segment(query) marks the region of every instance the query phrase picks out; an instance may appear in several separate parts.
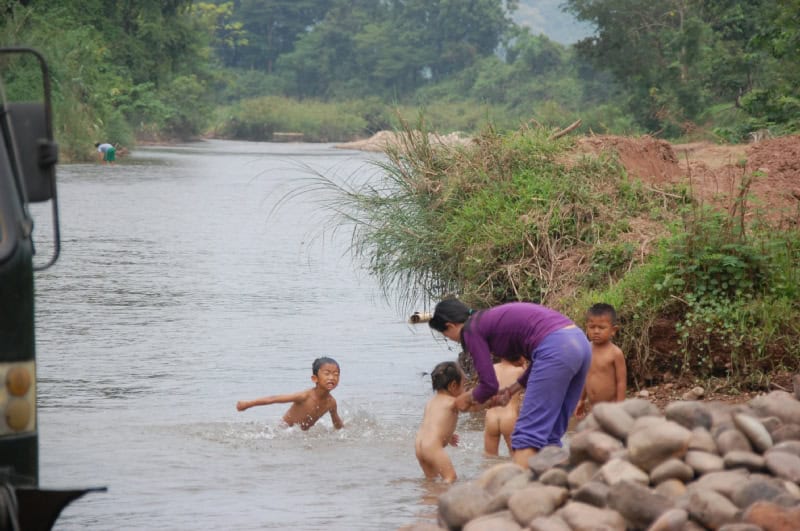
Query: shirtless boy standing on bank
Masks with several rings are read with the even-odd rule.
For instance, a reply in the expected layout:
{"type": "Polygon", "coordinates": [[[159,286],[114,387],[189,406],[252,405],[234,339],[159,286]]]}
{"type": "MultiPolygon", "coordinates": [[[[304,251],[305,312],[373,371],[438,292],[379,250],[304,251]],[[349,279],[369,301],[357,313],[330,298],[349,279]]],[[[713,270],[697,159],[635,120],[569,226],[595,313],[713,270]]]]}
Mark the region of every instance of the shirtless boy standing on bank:
{"type": "MultiPolygon", "coordinates": [[[[505,406],[492,407],[486,410],[484,436],[484,451],[487,456],[498,456],[501,435],[505,441],[506,445],[511,455],[511,437],[520,409],[523,393],[516,393],[505,406]]],[[[503,358],[493,365],[500,389],[503,389],[510,386],[519,379],[526,369],[526,359],[520,356],[517,360],[513,361],[503,358]]]]}
{"type": "Polygon", "coordinates": [[[602,402],[608,402],[621,401],[625,399],[627,380],[627,372],[623,352],[611,341],[618,329],[616,312],[612,305],[599,302],[588,309],[586,321],[586,334],[591,343],[592,351],[592,360],[584,388],[575,413],[580,418],[585,416],[590,410],[592,405],[602,402]]]}
{"type": "Polygon", "coordinates": [[[309,389],[291,394],[270,396],[247,401],[248,400],[238,401],[236,405],[238,411],[243,411],[252,407],[280,403],[293,403],[283,417],[283,421],[289,426],[299,425],[302,430],[307,430],[317,422],[325,413],[330,413],[334,429],[341,429],[344,425],[338,414],[336,401],[330,393],[339,383],[340,369],[338,363],[331,358],[322,357],[315,360],[312,365],[312,380],[316,386],[309,389]]]}

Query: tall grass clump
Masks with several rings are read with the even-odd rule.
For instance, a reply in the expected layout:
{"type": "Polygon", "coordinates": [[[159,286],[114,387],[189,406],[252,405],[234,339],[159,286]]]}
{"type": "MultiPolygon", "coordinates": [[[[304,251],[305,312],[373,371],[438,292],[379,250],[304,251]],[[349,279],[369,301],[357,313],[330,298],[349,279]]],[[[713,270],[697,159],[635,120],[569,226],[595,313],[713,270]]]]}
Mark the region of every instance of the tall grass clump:
{"type": "Polygon", "coordinates": [[[533,301],[556,307],[581,324],[587,307],[596,302],[609,302],[617,308],[622,328],[617,340],[626,355],[632,381],[637,387],[660,381],[669,375],[712,381],[737,388],[764,388],[774,370],[796,370],[800,360],[800,235],[795,225],[782,228],[766,223],[748,202],[753,175],[744,175],[728,205],[708,205],[693,197],[690,189],[662,190],[629,177],[614,155],[581,156],[573,140],[553,134],[553,129],[526,126],[505,135],[488,126],[466,146],[443,145],[431,140],[422,120],[413,128],[405,123],[398,144],[389,147],[376,175],[365,183],[345,187],[328,182],[335,190],[332,206],[340,226],[352,227],[352,250],[385,290],[405,309],[417,301],[433,301],[447,294],[457,294],[473,307],[485,307],[512,300],[533,301]]]}
{"type": "Polygon", "coordinates": [[[300,101],[278,96],[269,96],[244,100],[228,108],[222,121],[216,125],[216,135],[223,137],[246,140],[271,141],[275,132],[302,133],[304,141],[321,142],[345,141],[364,136],[368,123],[364,118],[354,113],[346,106],[318,101],[305,100],[300,101]]]}
{"type": "Polygon", "coordinates": [[[662,226],[664,220],[652,214],[664,197],[627,179],[617,160],[609,157],[575,158],[569,155],[573,142],[567,138],[552,139],[553,129],[525,127],[504,135],[487,126],[468,147],[433,143],[422,119],[413,130],[406,122],[398,144],[388,148],[377,177],[359,186],[340,188],[334,201],[340,224],[352,224],[353,250],[388,293],[400,294],[401,303],[456,293],[476,308],[510,300],[531,300],[554,305],[589,277],[595,285],[607,283],[640,261],[642,254],[631,249],[638,227],[662,226]],[[595,248],[605,249],[595,260],[595,248]],[[593,268],[603,272],[590,275],[593,268]]]}

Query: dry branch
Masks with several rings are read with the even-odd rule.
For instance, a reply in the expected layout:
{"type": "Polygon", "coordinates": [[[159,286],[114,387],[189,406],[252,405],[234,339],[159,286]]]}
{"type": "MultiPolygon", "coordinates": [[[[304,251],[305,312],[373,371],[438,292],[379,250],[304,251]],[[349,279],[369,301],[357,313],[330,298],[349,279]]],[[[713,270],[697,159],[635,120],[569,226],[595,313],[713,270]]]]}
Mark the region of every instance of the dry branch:
{"type": "Polygon", "coordinates": [[[578,127],[579,127],[583,120],[579,119],[566,128],[553,134],[549,138],[550,140],[554,140],[562,137],[569,133],[578,127]]]}

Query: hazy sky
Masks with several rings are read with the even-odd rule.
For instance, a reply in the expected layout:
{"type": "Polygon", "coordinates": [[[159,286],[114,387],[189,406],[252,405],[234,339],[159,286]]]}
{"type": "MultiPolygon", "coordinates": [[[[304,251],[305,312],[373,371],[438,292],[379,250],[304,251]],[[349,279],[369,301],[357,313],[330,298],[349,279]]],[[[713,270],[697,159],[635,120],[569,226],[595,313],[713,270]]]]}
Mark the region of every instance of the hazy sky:
{"type": "Polygon", "coordinates": [[[593,33],[591,25],[577,21],[572,15],[561,11],[560,7],[564,0],[521,0],[519,7],[513,16],[517,23],[531,28],[533,34],[544,34],[551,39],[562,44],[571,44],[593,33]]]}

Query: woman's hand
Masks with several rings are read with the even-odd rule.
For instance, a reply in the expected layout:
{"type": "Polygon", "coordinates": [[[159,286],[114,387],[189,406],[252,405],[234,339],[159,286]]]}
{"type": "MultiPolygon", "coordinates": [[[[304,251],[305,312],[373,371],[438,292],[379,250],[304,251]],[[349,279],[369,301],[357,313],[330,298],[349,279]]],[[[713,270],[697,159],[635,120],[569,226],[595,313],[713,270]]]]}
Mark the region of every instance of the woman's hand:
{"type": "Polygon", "coordinates": [[[493,406],[501,407],[506,406],[509,402],[511,398],[511,394],[507,388],[506,388],[499,391],[493,398],[493,406]]]}
{"type": "Polygon", "coordinates": [[[459,435],[455,433],[450,437],[449,444],[452,446],[457,447],[459,442],[459,435]]]}
{"type": "Polygon", "coordinates": [[[522,386],[517,382],[505,388],[500,390],[495,397],[495,401],[497,406],[504,406],[508,404],[514,394],[518,393],[522,390],[522,386]]]}

